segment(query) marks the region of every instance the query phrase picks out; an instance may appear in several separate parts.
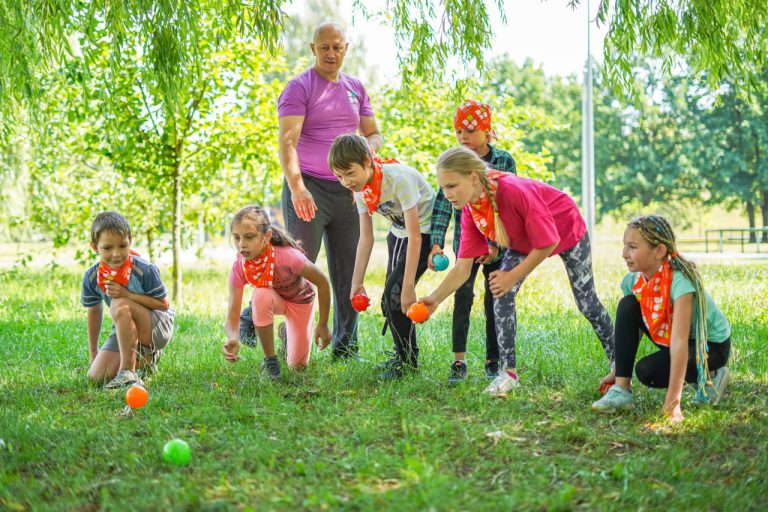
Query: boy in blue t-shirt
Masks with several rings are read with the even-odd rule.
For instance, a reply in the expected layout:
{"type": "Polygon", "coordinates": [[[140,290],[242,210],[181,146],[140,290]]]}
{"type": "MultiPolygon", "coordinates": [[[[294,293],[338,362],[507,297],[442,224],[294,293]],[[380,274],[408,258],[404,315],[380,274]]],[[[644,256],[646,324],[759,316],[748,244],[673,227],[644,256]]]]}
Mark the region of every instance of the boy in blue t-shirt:
{"type": "Polygon", "coordinates": [[[105,386],[111,389],[123,387],[142,382],[136,372],[137,365],[142,368],[147,365],[154,369],[164,347],[168,342],[173,332],[174,310],[170,309],[166,289],[161,280],[158,268],[131,251],[132,236],[129,222],[121,215],[114,212],[102,212],[95,218],[91,230],[91,248],[99,254],[100,262],[87,269],[82,282],[81,302],[87,311],[90,363],[88,378],[93,381],[101,382],[111,379],[105,386]],[[98,341],[103,319],[103,301],[108,305],[113,324],[111,333],[102,347],[98,350],[98,341]]]}

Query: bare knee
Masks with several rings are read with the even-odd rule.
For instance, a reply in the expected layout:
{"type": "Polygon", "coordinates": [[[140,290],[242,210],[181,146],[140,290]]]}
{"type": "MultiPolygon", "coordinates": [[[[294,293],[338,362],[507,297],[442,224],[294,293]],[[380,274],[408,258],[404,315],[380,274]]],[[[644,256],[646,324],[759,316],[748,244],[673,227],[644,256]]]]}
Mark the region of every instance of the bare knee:
{"type": "Polygon", "coordinates": [[[110,306],[110,314],[114,322],[115,321],[126,318],[130,318],[131,316],[130,300],[122,298],[116,298],[112,300],[110,306]]]}
{"type": "Polygon", "coordinates": [[[93,383],[100,384],[104,383],[104,381],[110,378],[109,372],[108,368],[102,367],[97,367],[94,363],[89,369],[87,375],[88,380],[93,383]]]}

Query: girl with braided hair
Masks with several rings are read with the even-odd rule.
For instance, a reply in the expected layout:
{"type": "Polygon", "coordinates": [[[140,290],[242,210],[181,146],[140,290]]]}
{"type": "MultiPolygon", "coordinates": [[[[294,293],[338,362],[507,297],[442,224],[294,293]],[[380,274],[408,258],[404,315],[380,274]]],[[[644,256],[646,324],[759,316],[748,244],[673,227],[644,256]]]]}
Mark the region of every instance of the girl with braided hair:
{"type": "Polygon", "coordinates": [[[668,221],[660,216],[651,215],[637,218],[629,223],[623,236],[624,246],[622,255],[630,272],[624,278],[621,285],[624,295],[617,307],[615,335],[616,345],[616,382],[601,399],[593,403],[592,408],[598,412],[609,413],[634,408],[630,385],[633,366],[641,337],[644,332],[659,350],[637,362],[634,369],[638,379],[647,386],[668,389],[662,412],[674,421],[683,420],[680,402],[684,382],[697,384],[696,402],[717,404],[721,398],[729,379],[727,364],[731,346],[730,325],[711,297],[703,288],[702,281],[695,265],[677,252],[674,234],[668,221]]]}
{"type": "MultiPolygon", "coordinates": [[[[507,249],[500,268],[489,275],[490,289],[494,297],[495,324],[503,369],[485,390],[491,396],[501,396],[519,385],[516,367],[515,343],[516,335],[516,297],[523,280],[548,256],[559,255],[564,262],[578,308],[591,323],[612,367],[614,342],[612,320],[596,294],[592,269],[590,244],[585,223],[574,200],[564,192],[539,181],[487,169],[485,162],[472,151],[462,147],[456,147],[441,153],[436,165],[438,182],[445,196],[455,209],[462,210],[461,238],[456,264],[443,281],[429,296],[422,299],[432,314],[439,304],[467,280],[474,261],[489,254],[489,241],[507,249]]],[[[613,373],[603,379],[603,383],[613,383],[613,373]]]]}

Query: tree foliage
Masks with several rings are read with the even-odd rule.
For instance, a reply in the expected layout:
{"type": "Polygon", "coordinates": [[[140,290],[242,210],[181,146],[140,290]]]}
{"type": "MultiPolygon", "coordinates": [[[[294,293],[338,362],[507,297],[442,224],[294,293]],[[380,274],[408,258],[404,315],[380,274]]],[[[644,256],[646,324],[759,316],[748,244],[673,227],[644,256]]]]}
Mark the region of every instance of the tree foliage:
{"type": "MultiPolygon", "coordinates": [[[[638,92],[632,71],[632,59],[637,55],[659,61],[665,76],[670,76],[677,65],[684,63],[694,75],[706,72],[710,85],[715,86],[722,81],[729,81],[739,90],[752,91],[759,84],[761,72],[768,57],[768,33],[765,29],[768,24],[768,2],[761,0],[601,0],[597,15],[598,24],[608,24],[609,30],[604,45],[604,74],[616,93],[625,92],[638,92]]],[[[581,0],[572,0],[570,4],[578,4],[581,0]]]]}

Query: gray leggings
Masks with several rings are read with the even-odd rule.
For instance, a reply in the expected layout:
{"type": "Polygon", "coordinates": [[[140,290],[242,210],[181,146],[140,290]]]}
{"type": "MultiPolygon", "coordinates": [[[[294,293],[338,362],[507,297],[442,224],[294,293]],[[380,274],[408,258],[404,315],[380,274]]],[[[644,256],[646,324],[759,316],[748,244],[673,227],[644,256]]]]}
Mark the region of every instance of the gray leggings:
{"type": "MultiPolygon", "coordinates": [[[[613,362],[614,340],[614,332],[610,316],[596,294],[591,258],[589,235],[586,233],[574,247],[559,254],[564,262],[576,303],[580,311],[591,323],[609,361],[613,362]]],[[[494,308],[500,356],[505,368],[516,368],[516,296],[523,281],[519,281],[505,296],[494,300],[494,308]]],[[[509,271],[521,263],[527,255],[512,250],[508,250],[501,264],[501,271],[509,271]]]]}

